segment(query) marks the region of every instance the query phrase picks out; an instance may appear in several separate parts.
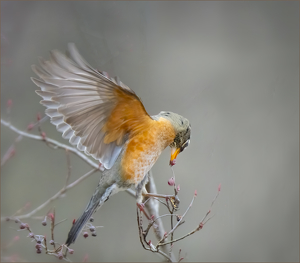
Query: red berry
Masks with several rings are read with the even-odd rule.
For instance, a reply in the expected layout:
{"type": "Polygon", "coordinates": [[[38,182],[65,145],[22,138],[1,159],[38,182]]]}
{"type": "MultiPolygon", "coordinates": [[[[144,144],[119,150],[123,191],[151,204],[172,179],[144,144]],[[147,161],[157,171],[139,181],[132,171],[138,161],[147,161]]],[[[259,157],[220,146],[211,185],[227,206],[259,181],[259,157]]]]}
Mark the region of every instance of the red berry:
{"type": "Polygon", "coordinates": [[[41,248],[41,244],[39,244],[37,243],[35,247],[37,248],[35,249],[40,249],[41,248]]]}
{"type": "Polygon", "coordinates": [[[219,184],[218,189],[219,193],[221,189],[221,184],[219,184]]]}
{"type": "Polygon", "coordinates": [[[20,225],[20,229],[25,229],[27,225],[28,224],[22,223],[20,225]]]}
{"type": "Polygon", "coordinates": [[[83,234],[84,238],[87,238],[89,236],[88,232],[84,232],[83,234]]]}
{"type": "Polygon", "coordinates": [[[95,230],[95,226],[92,226],[88,229],[92,232],[96,231],[95,230]]]}
{"type": "Polygon", "coordinates": [[[175,183],[175,181],[173,177],[172,177],[168,180],[168,184],[171,186],[173,186],[175,183]]]}
{"type": "Polygon", "coordinates": [[[35,124],[32,123],[28,124],[27,129],[29,131],[31,131],[33,129],[34,125],[35,124]]]}
{"type": "Polygon", "coordinates": [[[60,260],[63,259],[63,255],[62,252],[59,252],[57,255],[57,256],[60,260]]]}
{"type": "Polygon", "coordinates": [[[176,159],[175,159],[171,161],[170,159],[170,166],[174,166],[176,163],[176,159]]]}
{"type": "Polygon", "coordinates": [[[41,249],[36,249],[36,253],[40,254],[42,251],[41,249]]]}
{"type": "Polygon", "coordinates": [[[54,214],[53,213],[49,213],[48,216],[51,220],[52,222],[54,219],[54,214]]]}
{"type": "Polygon", "coordinates": [[[43,132],[41,134],[43,140],[47,139],[46,138],[46,134],[47,133],[43,132]]]}

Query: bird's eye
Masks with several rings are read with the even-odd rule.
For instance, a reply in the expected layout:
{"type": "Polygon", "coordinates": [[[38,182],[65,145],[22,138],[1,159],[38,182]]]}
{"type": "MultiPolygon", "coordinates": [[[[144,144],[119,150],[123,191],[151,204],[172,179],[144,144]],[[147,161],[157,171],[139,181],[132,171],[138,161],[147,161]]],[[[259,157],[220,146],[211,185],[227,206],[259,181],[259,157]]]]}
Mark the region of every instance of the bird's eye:
{"type": "Polygon", "coordinates": [[[188,140],[181,146],[180,151],[181,152],[189,145],[190,141],[191,140],[188,140]]]}

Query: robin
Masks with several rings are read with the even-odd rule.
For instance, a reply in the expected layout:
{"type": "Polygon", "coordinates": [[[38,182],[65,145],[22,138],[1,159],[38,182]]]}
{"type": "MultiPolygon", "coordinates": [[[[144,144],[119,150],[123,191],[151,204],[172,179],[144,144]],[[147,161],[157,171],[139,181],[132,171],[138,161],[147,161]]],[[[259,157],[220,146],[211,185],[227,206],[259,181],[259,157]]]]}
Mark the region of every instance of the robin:
{"type": "Polygon", "coordinates": [[[69,232],[66,244],[68,246],[73,243],[94,212],[112,195],[119,191],[124,190],[134,185],[136,190],[137,202],[142,203],[142,193],[146,193],[145,186],[148,180],[147,175],[159,156],[166,147],[170,145],[171,151],[170,166],[174,165],[177,155],[187,147],[190,141],[191,125],[187,119],[173,112],[163,111],[154,116],[149,116],[140,99],[134,92],[117,78],[110,78],[106,72],[100,72],[88,64],[79,53],[74,44],[68,44],[68,50],[66,55],[57,50],[50,51],[51,60],[47,61],[39,59],[40,67],[33,65],[32,69],[41,79],[31,78],[34,83],[41,88],[35,92],[44,99],[40,102],[46,107],[45,113],[51,118],[51,122],[55,125],[58,131],[62,132],[62,137],[69,140],[72,145],[76,145],[79,150],[99,161],[105,168],[101,175],[99,183],[83,213],[76,221],[69,232]]]}

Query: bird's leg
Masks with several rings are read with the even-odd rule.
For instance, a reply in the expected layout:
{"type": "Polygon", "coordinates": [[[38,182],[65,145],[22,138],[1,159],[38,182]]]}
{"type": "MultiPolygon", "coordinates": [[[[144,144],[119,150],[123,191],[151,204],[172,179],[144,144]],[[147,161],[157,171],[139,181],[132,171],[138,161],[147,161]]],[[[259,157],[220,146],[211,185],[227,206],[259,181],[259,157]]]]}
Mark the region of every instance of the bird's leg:
{"type": "Polygon", "coordinates": [[[136,187],[136,197],[137,203],[142,203],[143,197],[150,197],[167,198],[175,198],[175,195],[165,195],[154,193],[148,193],[148,192],[145,187],[148,181],[148,178],[149,174],[147,174],[144,178],[136,187]]]}
{"type": "Polygon", "coordinates": [[[138,204],[142,204],[144,193],[145,190],[147,192],[144,186],[142,188],[138,188],[137,186],[136,191],[136,201],[138,204]]]}
{"type": "Polygon", "coordinates": [[[166,202],[168,202],[168,199],[175,210],[176,209],[177,211],[180,201],[180,199],[179,199],[177,194],[173,195],[167,195],[148,193],[146,192],[145,194],[143,191],[142,195],[145,197],[154,197],[159,198],[166,199],[166,202]]]}
{"type": "Polygon", "coordinates": [[[147,191],[145,187],[145,186],[148,181],[148,173],[138,185],[137,183],[135,190],[136,188],[136,201],[138,204],[142,204],[144,194],[148,192],[147,191]]]}
{"type": "Polygon", "coordinates": [[[147,219],[150,220],[150,218],[148,214],[146,212],[144,208],[145,205],[144,204],[142,201],[143,201],[143,195],[146,191],[147,194],[147,190],[145,189],[145,185],[140,189],[136,188],[137,192],[136,190],[136,199],[137,205],[141,212],[143,212],[147,219]],[[139,193],[138,191],[139,189],[139,193]]]}
{"type": "Polygon", "coordinates": [[[147,192],[143,192],[142,195],[146,197],[150,197],[165,198],[173,198],[176,196],[172,195],[166,195],[153,193],[149,193],[146,191],[147,192]]]}

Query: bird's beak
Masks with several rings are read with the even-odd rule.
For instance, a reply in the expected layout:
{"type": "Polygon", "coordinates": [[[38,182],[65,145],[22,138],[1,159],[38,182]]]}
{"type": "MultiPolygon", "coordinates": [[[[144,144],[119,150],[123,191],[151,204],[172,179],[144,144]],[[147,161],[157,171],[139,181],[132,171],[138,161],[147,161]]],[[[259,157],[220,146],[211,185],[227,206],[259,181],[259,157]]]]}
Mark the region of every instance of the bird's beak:
{"type": "Polygon", "coordinates": [[[176,158],[177,156],[180,152],[180,148],[171,148],[171,152],[170,165],[171,166],[175,165],[176,161],[176,158]]]}

